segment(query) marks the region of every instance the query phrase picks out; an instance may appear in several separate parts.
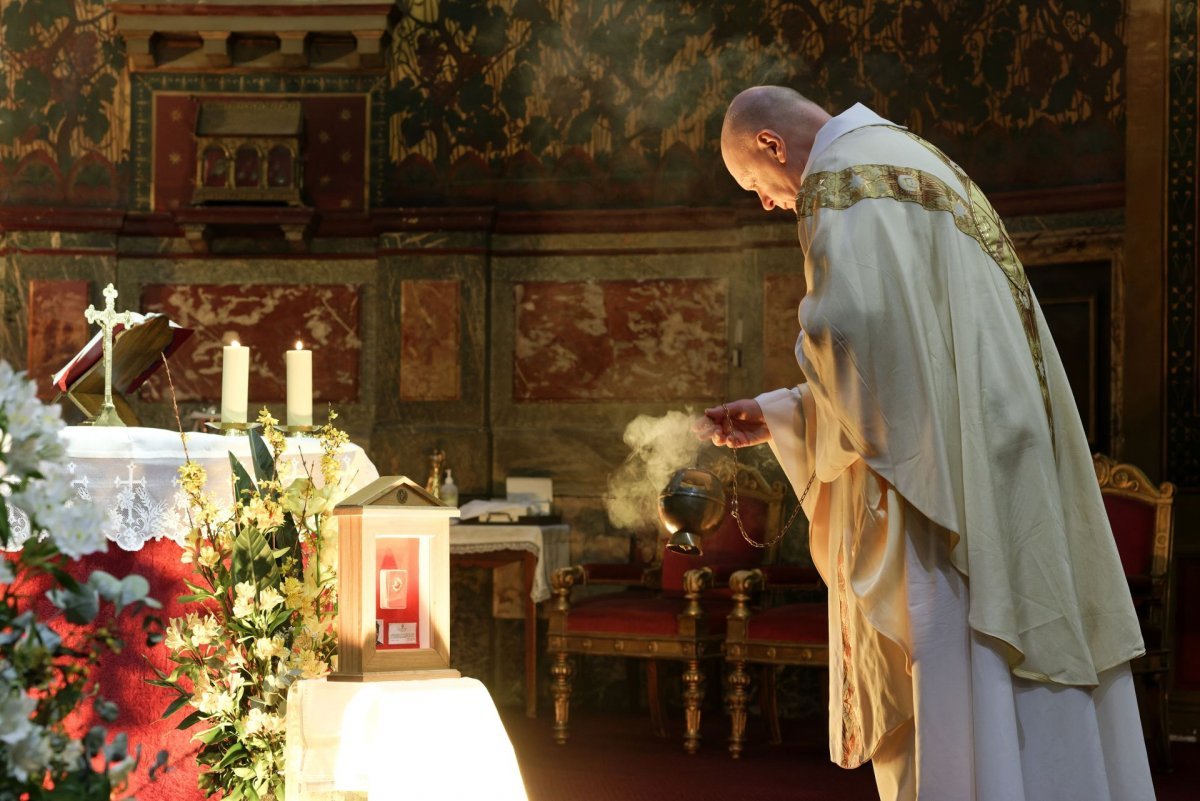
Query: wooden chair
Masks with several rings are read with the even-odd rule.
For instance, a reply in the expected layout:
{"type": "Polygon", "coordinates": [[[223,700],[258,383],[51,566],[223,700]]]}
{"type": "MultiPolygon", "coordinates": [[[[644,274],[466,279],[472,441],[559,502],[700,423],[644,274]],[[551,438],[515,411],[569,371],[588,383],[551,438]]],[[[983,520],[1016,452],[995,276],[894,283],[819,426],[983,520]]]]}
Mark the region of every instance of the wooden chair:
{"type": "MultiPolygon", "coordinates": [[[[550,656],[555,717],[554,736],[560,745],[568,741],[569,706],[572,689],[572,654],[620,656],[647,661],[648,700],[655,734],[665,737],[657,668],[659,660],[683,661],[685,720],[684,748],[694,754],[700,744],[700,718],[706,679],[701,663],[720,659],[727,617],[733,604],[728,592],[720,588],[736,570],[762,564],[765,552],[746,543],[729,512],[717,530],[704,538],[702,556],[685,556],[664,550],[659,565],[635,571],[626,565],[574,565],[557,570],[551,579],[554,595],[549,615],[548,651],[550,656]],[[571,589],[581,585],[624,585],[628,591],[598,595],[572,602],[571,589]]],[[[784,491],[781,481],[769,485],[757,470],[743,466],[736,477],[743,525],[762,540],[763,532],[778,531],[784,491]]]]}
{"type": "Polygon", "coordinates": [[[780,744],[782,738],[776,706],[775,677],[778,666],[795,665],[823,668],[828,666],[828,616],[826,602],[795,602],[759,610],[752,608],[752,600],[767,589],[789,589],[824,590],[815,568],[775,566],[736,572],[729,578],[734,605],[727,622],[725,649],[729,688],[727,703],[731,719],[729,749],[733,758],[739,758],[744,748],[750,678],[747,668],[751,663],[763,666],[759,695],[760,708],[767,723],[772,744],[780,744]]]}
{"type": "Polygon", "coordinates": [[[1156,753],[1161,768],[1171,769],[1169,739],[1170,730],[1168,697],[1173,666],[1172,611],[1173,505],[1175,488],[1169,481],[1156,486],[1137,466],[1115,462],[1105,455],[1095,454],[1093,460],[1103,499],[1146,643],[1146,654],[1131,663],[1151,752],[1156,753]]]}

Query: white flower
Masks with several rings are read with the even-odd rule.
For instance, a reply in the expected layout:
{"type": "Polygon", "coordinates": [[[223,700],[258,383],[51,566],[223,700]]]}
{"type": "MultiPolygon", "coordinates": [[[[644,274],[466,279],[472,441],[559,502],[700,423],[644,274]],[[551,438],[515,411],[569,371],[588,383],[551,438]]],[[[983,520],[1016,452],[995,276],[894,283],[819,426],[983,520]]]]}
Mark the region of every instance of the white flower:
{"type": "Polygon", "coordinates": [[[241,582],[234,586],[235,598],[232,608],[232,612],[235,617],[241,619],[253,614],[255,610],[255,599],[256,589],[253,583],[247,582],[241,582]]]}
{"type": "Polygon", "coordinates": [[[285,599],[281,594],[271,587],[266,587],[259,594],[259,607],[264,611],[269,611],[282,603],[285,599]]]}
{"type": "Polygon", "coordinates": [[[270,638],[259,638],[255,640],[254,647],[255,656],[261,660],[267,660],[273,657],[283,657],[289,652],[283,645],[281,637],[277,636],[270,638]]]}
{"type": "Polygon", "coordinates": [[[0,741],[11,746],[25,738],[35,727],[30,718],[37,706],[37,701],[17,688],[12,688],[8,695],[0,701],[0,741]]]}
{"type": "Polygon", "coordinates": [[[49,739],[41,727],[33,727],[24,738],[10,745],[8,752],[8,772],[20,782],[27,782],[31,777],[39,778],[44,774],[51,760],[52,752],[49,739]]]}

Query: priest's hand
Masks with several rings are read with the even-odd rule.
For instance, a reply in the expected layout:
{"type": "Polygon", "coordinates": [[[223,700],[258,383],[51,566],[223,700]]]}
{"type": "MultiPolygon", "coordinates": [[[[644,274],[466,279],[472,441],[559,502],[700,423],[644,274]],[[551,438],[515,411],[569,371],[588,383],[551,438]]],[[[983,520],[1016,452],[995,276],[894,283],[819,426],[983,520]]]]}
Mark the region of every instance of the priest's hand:
{"type": "Polygon", "coordinates": [[[714,445],[741,448],[760,444],[769,441],[771,437],[761,408],[755,399],[743,399],[716,406],[705,410],[704,415],[696,424],[695,429],[698,437],[711,439],[714,445]]]}

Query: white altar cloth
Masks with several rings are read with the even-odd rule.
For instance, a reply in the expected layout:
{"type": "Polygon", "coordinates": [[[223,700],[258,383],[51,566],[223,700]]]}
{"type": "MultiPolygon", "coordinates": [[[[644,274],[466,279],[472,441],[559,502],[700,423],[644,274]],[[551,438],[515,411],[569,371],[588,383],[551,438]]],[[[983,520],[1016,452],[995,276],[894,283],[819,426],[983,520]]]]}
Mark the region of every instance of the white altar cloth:
{"type": "Polygon", "coordinates": [[[336,793],[365,792],[369,801],[442,801],[474,799],[493,801],[528,801],[513,748],[491,698],[478,680],[462,678],[367,682],[298,681],[289,689],[286,737],[286,801],[325,801],[336,793]]]}
{"type": "MultiPolygon", "coordinates": [[[[126,551],[139,551],[148,541],[168,538],[181,544],[187,531],[186,499],[177,482],[177,469],[186,461],[180,433],[159,428],[70,426],[61,433],[66,453],[65,459],[79,497],[105,510],[104,535],[126,551]]],[[[252,475],[249,437],[191,432],[185,434],[189,457],[208,471],[208,490],[220,502],[232,503],[230,452],[234,453],[252,475]]],[[[322,453],[318,439],[291,436],[281,460],[282,470],[292,469],[294,478],[303,475],[306,466],[318,485],[322,484],[319,464],[322,453]]],[[[359,446],[347,444],[340,454],[344,483],[351,492],[378,478],[377,470],[359,446]]],[[[13,548],[18,548],[29,535],[27,520],[10,508],[10,520],[14,534],[13,548]]]]}
{"type": "Polygon", "coordinates": [[[507,525],[458,523],[450,527],[450,554],[465,554],[504,550],[523,550],[535,553],[538,558],[531,595],[532,599],[537,603],[547,600],[551,594],[549,578],[555,570],[568,564],[570,555],[569,524],[539,525],[519,524],[507,525]]]}

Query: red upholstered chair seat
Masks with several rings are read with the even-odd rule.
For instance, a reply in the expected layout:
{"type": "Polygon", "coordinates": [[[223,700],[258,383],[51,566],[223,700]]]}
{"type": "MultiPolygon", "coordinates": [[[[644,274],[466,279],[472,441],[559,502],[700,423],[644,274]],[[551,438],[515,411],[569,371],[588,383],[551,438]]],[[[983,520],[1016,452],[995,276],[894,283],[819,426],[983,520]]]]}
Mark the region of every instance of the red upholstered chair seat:
{"type": "Polygon", "coordinates": [[[761,611],[752,616],[747,623],[747,640],[761,640],[788,643],[828,644],[828,620],[826,603],[794,603],[761,611]]]}
{"type": "MultiPolygon", "coordinates": [[[[678,617],[683,612],[686,601],[681,597],[667,597],[628,593],[616,593],[582,600],[573,605],[565,623],[568,632],[598,632],[634,635],[638,634],[672,636],[677,634],[679,627],[678,617]]],[[[726,618],[732,607],[732,601],[723,597],[705,601],[704,609],[709,616],[709,633],[722,634],[726,627],[726,618]]]]}

